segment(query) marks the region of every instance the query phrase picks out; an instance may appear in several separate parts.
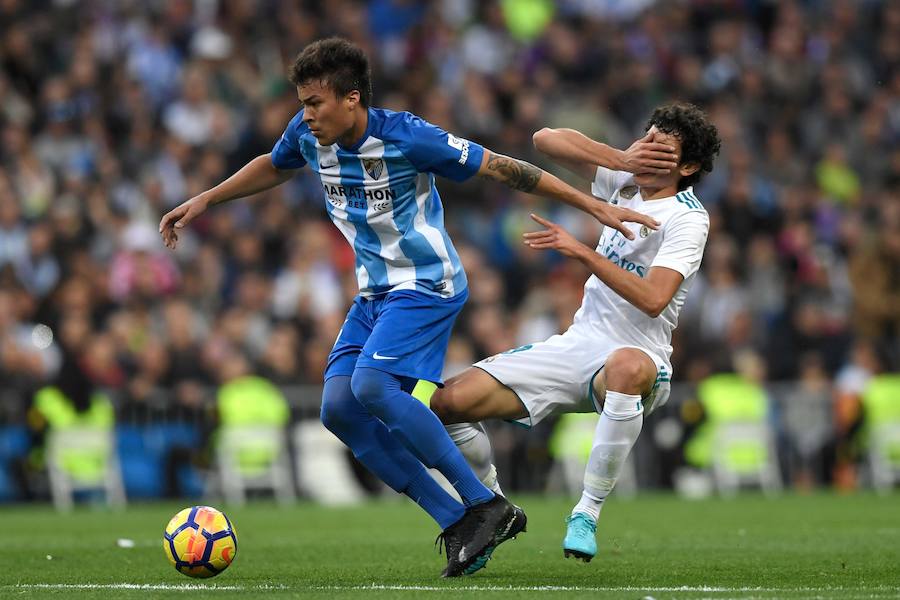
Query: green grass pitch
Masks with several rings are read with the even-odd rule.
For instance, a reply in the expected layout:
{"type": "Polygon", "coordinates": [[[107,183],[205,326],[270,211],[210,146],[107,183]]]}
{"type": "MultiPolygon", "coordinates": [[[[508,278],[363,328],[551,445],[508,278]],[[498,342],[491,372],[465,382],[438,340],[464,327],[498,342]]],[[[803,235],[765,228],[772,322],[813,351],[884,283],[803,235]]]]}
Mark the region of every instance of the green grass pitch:
{"type": "Polygon", "coordinates": [[[431,544],[438,530],[416,507],[405,501],[384,501],[351,508],[331,509],[306,504],[284,509],[265,503],[224,510],[236,525],[239,546],[236,560],[226,572],[212,580],[190,580],[169,567],[160,544],[164,525],[181,505],[163,504],[135,505],[120,514],[83,508],[63,517],[44,507],[0,507],[0,598],[44,598],[56,595],[89,598],[318,598],[333,600],[344,598],[570,598],[611,599],[838,598],[846,600],[900,598],[900,497],[867,495],[841,496],[822,494],[769,500],[753,494],[730,500],[685,501],[669,495],[645,495],[633,500],[612,499],[604,510],[599,529],[600,552],[590,565],[563,558],[560,544],[570,500],[514,496],[530,515],[527,533],[499,548],[485,570],[475,575],[448,581],[437,577],[445,563],[431,544]],[[133,539],[135,548],[118,548],[117,538],[133,539]]]}

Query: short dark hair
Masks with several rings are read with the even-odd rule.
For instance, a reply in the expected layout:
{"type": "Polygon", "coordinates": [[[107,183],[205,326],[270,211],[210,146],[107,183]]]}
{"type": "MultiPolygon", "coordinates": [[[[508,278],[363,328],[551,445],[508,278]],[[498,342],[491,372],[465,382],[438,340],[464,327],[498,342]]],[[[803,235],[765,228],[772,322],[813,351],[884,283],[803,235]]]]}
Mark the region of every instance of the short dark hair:
{"type": "Polygon", "coordinates": [[[290,69],[289,80],[297,86],[316,80],[326,82],[339,98],[355,90],[359,91],[361,105],[369,107],[372,96],[371,75],[368,58],[361,48],[343,38],[333,37],[317,41],[307,46],[298,54],[290,69]]]}
{"type": "Polygon", "coordinates": [[[701,167],[694,173],[679,180],[678,188],[683,189],[699,181],[703,174],[712,170],[715,156],[719,153],[721,144],[716,126],[710,122],[706,113],[691,103],[674,103],[656,107],[644,130],[648,130],[655,125],[659,131],[673,135],[681,141],[681,164],[696,163],[701,167]]]}

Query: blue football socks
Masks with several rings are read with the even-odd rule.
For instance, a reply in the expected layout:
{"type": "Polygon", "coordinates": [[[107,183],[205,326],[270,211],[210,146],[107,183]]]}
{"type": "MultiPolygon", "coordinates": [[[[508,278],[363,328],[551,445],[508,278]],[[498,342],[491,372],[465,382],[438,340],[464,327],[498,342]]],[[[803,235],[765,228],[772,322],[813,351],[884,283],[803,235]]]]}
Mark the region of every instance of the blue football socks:
{"type": "Polygon", "coordinates": [[[495,496],[475,475],[438,418],[428,407],[408,393],[404,389],[412,390],[416,380],[409,378],[401,378],[373,368],[357,367],[351,379],[353,393],[360,403],[385,424],[392,435],[428,467],[435,468],[443,474],[454,487],[467,507],[489,501],[495,496]]]}
{"type": "Polygon", "coordinates": [[[350,376],[334,376],[325,381],[321,415],[323,424],[352,450],[358,460],[395,491],[405,494],[418,504],[444,529],[457,521],[463,516],[465,508],[451,496],[429,475],[420,461],[398,442],[385,425],[371,414],[352,394],[350,376]]]}
{"type": "Polygon", "coordinates": [[[419,463],[420,469],[409,481],[404,493],[414,501],[434,519],[443,530],[462,518],[466,508],[443,489],[419,463]]]}

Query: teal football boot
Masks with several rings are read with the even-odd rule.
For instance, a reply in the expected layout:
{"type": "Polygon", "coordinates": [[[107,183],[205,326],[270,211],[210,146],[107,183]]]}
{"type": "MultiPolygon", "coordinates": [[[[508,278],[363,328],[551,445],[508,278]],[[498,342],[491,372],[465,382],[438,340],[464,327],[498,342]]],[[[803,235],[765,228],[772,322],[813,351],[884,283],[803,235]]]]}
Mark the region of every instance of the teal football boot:
{"type": "Polygon", "coordinates": [[[571,515],[566,519],[567,525],[567,531],[563,542],[564,558],[574,557],[589,563],[598,550],[595,536],[596,530],[596,521],[588,515],[580,512],[571,515]]]}

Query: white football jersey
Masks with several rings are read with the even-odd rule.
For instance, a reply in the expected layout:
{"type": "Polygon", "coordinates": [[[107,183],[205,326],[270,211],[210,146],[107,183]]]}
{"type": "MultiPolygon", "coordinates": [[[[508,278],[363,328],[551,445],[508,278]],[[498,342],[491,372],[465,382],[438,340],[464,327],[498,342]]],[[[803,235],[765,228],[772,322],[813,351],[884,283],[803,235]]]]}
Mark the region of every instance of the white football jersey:
{"type": "Polygon", "coordinates": [[[690,187],[671,197],[646,201],[642,199],[639,188],[633,183],[633,174],[599,167],[592,185],[594,195],[611,203],[649,215],[661,223],[657,231],[638,224],[626,223],[636,236],[630,241],[613,228],[605,227],[595,250],[622,268],[644,278],[652,267],[665,267],[681,273],[684,279],[670,302],[657,318],[651,318],[617,294],[593,275],[587,280],[582,306],[575,315],[573,327],[607,337],[625,346],[634,346],[654,351],[668,360],[672,352],[671,341],[672,332],[677,325],[678,315],[699,268],[709,231],[709,216],[690,187]]]}

